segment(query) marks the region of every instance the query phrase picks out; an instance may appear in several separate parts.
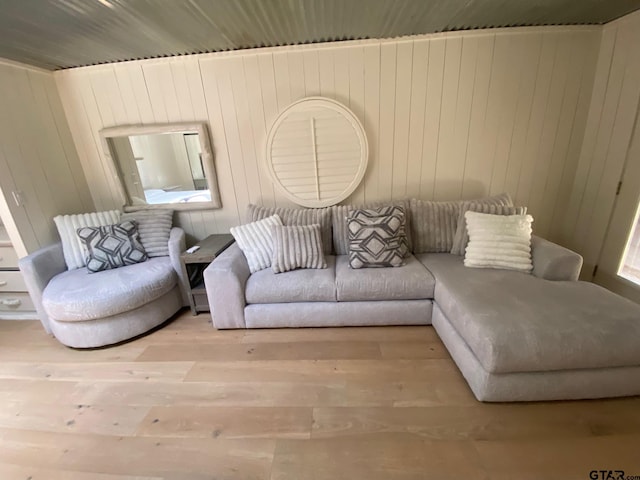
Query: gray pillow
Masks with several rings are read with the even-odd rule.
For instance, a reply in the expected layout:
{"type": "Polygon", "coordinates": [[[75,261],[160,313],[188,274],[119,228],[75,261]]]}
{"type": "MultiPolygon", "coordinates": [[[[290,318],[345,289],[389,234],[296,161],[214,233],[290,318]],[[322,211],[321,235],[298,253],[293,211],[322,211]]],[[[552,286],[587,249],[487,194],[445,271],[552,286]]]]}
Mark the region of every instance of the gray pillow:
{"type": "Polygon", "coordinates": [[[413,251],[411,233],[411,218],[409,214],[409,200],[402,200],[391,202],[376,202],[361,206],[345,205],[336,205],[331,207],[332,213],[333,241],[336,255],[345,255],[349,253],[348,244],[349,246],[349,237],[347,225],[347,218],[351,212],[358,209],[363,210],[378,210],[382,211],[390,207],[399,207],[403,209],[405,214],[405,228],[406,242],[408,250],[407,255],[413,251]]]}
{"type": "Polygon", "coordinates": [[[271,230],[273,237],[273,245],[272,268],[275,273],[281,273],[300,268],[305,269],[323,269],[328,267],[324,256],[321,235],[321,229],[319,224],[312,225],[288,226],[272,226],[271,230]]]}
{"type": "Polygon", "coordinates": [[[324,254],[330,254],[332,250],[331,231],[331,210],[327,208],[316,209],[302,208],[262,207],[251,204],[248,207],[248,221],[254,222],[273,215],[278,215],[285,226],[294,226],[320,224],[324,254]]]}
{"type": "Polygon", "coordinates": [[[464,214],[468,211],[496,215],[524,215],[528,212],[526,207],[517,207],[513,206],[485,204],[481,203],[465,202],[461,208],[456,231],[452,248],[450,253],[457,255],[464,255],[466,247],[469,241],[468,231],[464,214]]]}
{"type": "Polygon", "coordinates": [[[120,220],[134,220],[138,225],[138,229],[140,236],[140,241],[149,257],[169,256],[168,244],[170,233],[173,223],[173,210],[159,209],[155,210],[144,210],[123,214],[120,220]]]}
{"type": "Polygon", "coordinates": [[[92,227],[82,227],[77,230],[78,236],[85,246],[88,252],[86,264],[88,271],[92,273],[113,269],[146,261],[148,257],[139,239],[138,229],[136,223],[132,221],[124,221],[118,224],[92,227]]]}
{"type": "Polygon", "coordinates": [[[359,215],[356,209],[349,216],[347,220],[349,235],[349,266],[355,269],[369,267],[395,267],[404,265],[403,244],[404,220],[403,216],[396,213],[382,217],[371,217],[359,215]]]}

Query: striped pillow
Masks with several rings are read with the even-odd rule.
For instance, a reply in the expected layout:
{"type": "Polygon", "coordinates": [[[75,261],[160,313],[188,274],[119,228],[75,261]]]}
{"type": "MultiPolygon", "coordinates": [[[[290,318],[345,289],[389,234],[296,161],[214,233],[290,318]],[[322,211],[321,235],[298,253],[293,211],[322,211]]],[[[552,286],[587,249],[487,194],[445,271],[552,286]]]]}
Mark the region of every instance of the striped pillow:
{"type": "Polygon", "coordinates": [[[319,224],[321,228],[321,232],[324,252],[326,254],[330,254],[332,249],[331,224],[331,208],[325,208],[318,209],[304,208],[263,207],[251,204],[248,207],[248,219],[251,221],[257,221],[272,215],[278,215],[285,226],[293,226],[319,224]]]}
{"type": "Polygon", "coordinates": [[[321,228],[319,224],[312,225],[290,226],[272,226],[271,231],[273,236],[274,248],[272,260],[272,268],[275,273],[282,273],[299,268],[308,269],[323,269],[328,267],[323,252],[323,248],[321,234],[321,228]]]}
{"type": "Polygon", "coordinates": [[[282,222],[278,215],[273,215],[262,220],[231,228],[230,231],[246,258],[251,274],[271,266],[271,261],[273,253],[273,238],[271,230],[272,226],[282,225],[282,222]]]}
{"type": "Polygon", "coordinates": [[[173,210],[159,209],[143,210],[130,213],[126,213],[121,216],[121,221],[132,220],[137,222],[140,241],[149,257],[169,256],[168,244],[173,221],[173,210]]]}
{"type": "Polygon", "coordinates": [[[115,224],[120,222],[121,212],[115,210],[107,211],[69,215],[58,215],[53,219],[61,239],[64,257],[68,270],[80,268],[86,266],[87,248],[77,235],[77,229],[84,227],[95,227],[115,224]]]}

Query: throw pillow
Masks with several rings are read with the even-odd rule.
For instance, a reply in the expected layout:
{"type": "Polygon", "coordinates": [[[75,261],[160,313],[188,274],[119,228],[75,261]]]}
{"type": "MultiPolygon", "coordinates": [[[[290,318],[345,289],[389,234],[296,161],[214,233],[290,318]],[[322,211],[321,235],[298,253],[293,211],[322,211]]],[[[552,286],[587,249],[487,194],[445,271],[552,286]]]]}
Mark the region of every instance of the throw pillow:
{"type": "Polygon", "coordinates": [[[141,242],[149,258],[150,257],[168,256],[169,252],[168,245],[170,233],[173,223],[173,210],[157,209],[151,210],[143,210],[130,213],[126,213],[121,216],[121,220],[134,220],[137,224],[141,242]]]}
{"type": "MultiPolygon", "coordinates": [[[[456,201],[440,202],[411,199],[410,210],[414,253],[439,253],[450,252],[453,246],[454,238],[458,223],[458,219],[463,201],[456,201]]],[[[513,206],[513,202],[508,194],[504,193],[496,196],[475,200],[474,203],[482,203],[513,206]]]]}
{"type": "Polygon", "coordinates": [[[529,215],[494,215],[467,211],[465,215],[469,236],[469,240],[463,264],[468,267],[508,269],[529,273],[533,268],[531,254],[531,239],[533,218],[529,215]]]}
{"type": "Polygon", "coordinates": [[[58,215],[53,219],[58,231],[62,244],[64,257],[68,270],[80,268],[86,266],[87,251],[86,247],[77,234],[78,229],[84,227],[92,227],[116,224],[120,221],[121,212],[116,210],[70,215],[58,215]]]}
{"type": "Polygon", "coordinates": [[[481,213],[497,215],[523,215],[527,213],[527,208],[502,205],[496,205],[468,202],[462,204],[457,227],[454,237],[453,246],[450,253],[456,255],[464,255],[466,246],[469,240],[465,217],[466,211],[471,211],[481,213]]]}
{"type": "Polygon", "coordinates": [[[359,216],[357,210],[350,214],[347,220],[349,232],[349,266],[355,269],[367,267],[395,267],[404,265],[402,233],[403,235],[403,220],[402,215],[394,214],[383,217],[375,217],[359,216]]]}
{"type": "Polygon", "coordinates": [[[282,221],[278,215],[273,215],[258,221],[236,227],[231,228],[230,231],[246,258],[251,274],[271,266],[273,251],[273,236],[271,230],[272,226],[282,225],[282,221]]]}
{"type": "Polygon", "coordinates": [[[407,256],[413,249],[412,245],[411,230],[409,210],[409,200],[403,200],[391,202],[375,202],[360,207],[351,205],[336,205],[331,207],[332,213],[333,241],[336,255],[344,255],[348,254],[349,237],[347,223],[347,218],[352,210],[379,210],[381,215],[389,214],[389,208],[397,207],[403,209],[405,216],[405,236],[406,234],[407,256]]]}
{"type": "Polygon", "coordinates": [[[77,235],[87,248],[88,254],[86,261],[87,270],[92,273],[113,269],[146,261],[148,257],[139,239],[138,229],[136,223],[132,221],[125,221],[118,224],[93,227],[82,227],[77,230],[77,235]]]}
{"type": "Polygon", "coordinates": [[[330,208],[313,209],[305,208],[262,207],[250,204],[248,207],[248,215],[249,221],[256,221],[274,215],[278,215],[285,226],[293,226],[319,224],[321,228],[323,248],[325,254],[330,254],[332,249],[331,232],[331,212],[330,208]]]}
{"type": "Polygon", "coordinates": [[[281,273],[299,268],[308,269],[319,269],[328,268],[323,252],[321,233],[321,229],[319,224],[313,225],[289,226],[273,226],[271,229],[273,235],[274,247],[272,261],[272,268],[275,273],[281,273]]]}

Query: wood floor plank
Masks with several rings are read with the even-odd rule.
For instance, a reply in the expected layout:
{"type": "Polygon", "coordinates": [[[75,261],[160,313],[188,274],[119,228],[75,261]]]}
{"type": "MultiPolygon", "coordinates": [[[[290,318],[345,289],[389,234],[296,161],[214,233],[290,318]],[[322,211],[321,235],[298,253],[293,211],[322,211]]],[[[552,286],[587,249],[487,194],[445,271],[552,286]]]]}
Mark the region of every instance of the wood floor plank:
{"type": "Polygon", "coordinates": [[[72,400],[75,394],[79,393],[80,389],[82,388],[78,382],[69,382],[65,381],[55,382],[44,380],[16,379],[0,379],[0,404],[7,402],[38,403],[73,403],[72,400]]]}
{"type": "Polygon", "coordinates": [[[332,342],[281,343],[231,344],[214,345],[202,344],[190,345],[188,349],[183,345],[151,345],[138,357],[136,361],[217,361],[241,360],[245,361],[307,359],[368,359],[381,357],[379,345],[377,342],[355,342],[347,344],[332,342]]]}
{"type": "Polygon", "coordinates": [[[311,437],[312,408],[288,407],[197,407],[191,406],[185,407],[169,406],[167,407],[153,407],[139,427],[137,433],[144,436],[167,437],[205,437],[239,439],[244,438],[295,438],[302,439],[311,437]]]}
{"type": "Polygon", "coordinates": [[[640,412],[626,407],[637,403],[623,400],[612,400],[592,405],[584,402],[540,403],[523,408],[519,405],[506,405],[478,404],[462,408],[456,406],[392,408],[387,407],[357,408],[343,407],[314,408],[312,438],[324,438],[361,435],[400,433],[438,440],[477,440],[490,439],[495,440],[549,438],[566,438],[587,437],[597,431],[603,434],[619,434],[640,433],[640,412]]]}
{"type": "Polygon", "coordinates": [[[161,477],[120,475],[100,474],[93,472],[79,472],[75,471],[46,468],[39,468],[31,466],[12,465],[7,463],[2,463],[0,466],[0,477],[4,480],[165,480],[161,477]]]}
{"type": "Polygon", "coordinates": [[[150,407],[126,406],[112,406],[77,404],[45,404],[17,402],[4,402],[0,412],[0,428],[75,433],[91,433],[109,435],[134,435],[139,425],[147,415],[150,407]]]}
{"type": "Polygon", "coordinates": [[[269,479],[275,444],[274,440],[256,439],[232,440],[205,438],[168,438],[113,436],[0,429],[0,462],[6,461],[13,464],[106,474],[159,477],[166,478],[193,478],[202,477],[228,479],[269,479]],[[47,455],[39,456],[33,452],[41,448],[47,455]],[[31,458],[26,454],[19,452],[31,452],[31,458]]]}
{"type": "Polygon", "coordinates": [[[185,376],[194,367],[194,362],[107,362],[83,363],[79,364],[69,363],[54,363],[6,362],[0,364],[0,379],[32,379],[67,380],[71,381],[90,380],[94,382],[159,381],[167,382],[172,381],[176,382],[184,380],[185,376]]]}
{"type": "MultiPolygon", "coordinates": [[[[394,342],[415,341],[430,342],[439,340],[434,330],[418,326],[402,326],[391,329],[384,327],[371,327],[311,328],[289,329],[268,329],[246,330],[242,339],[242,343],[276,343],[321,341],[344,342],[394,342]]],[[[223,333],[228,331],[220,331],[223,333]]]]}
{"type": "Polygon", "coordinates": [[[364,438],[360,437],[348,438],[314,439],[302,441],[278,440],[274,459],[271,480],[297,479],[332,480],[339,478],[350,479],[385,480],[391,479],[408,480],[448,480],[461,479],[484,480],[489,478],[481,464],[471,442],[434,442],[422,439],[390,435],[384,437],[364,438]]]}
{"type": "Polygon", "coordinates": [[[185,378],[185,382],[201,382],[205,381],[218,382],[230,381],[243,382],[325,382],[354,380],[387,382],[394,381],[423,381],[430,382],[449,381],[457,373],[457,369],[451,360],[437,359],[383,359],[369,360],[352,359],[354,360],[276,360],[250,363],[242,361],[229,362],[196,362],[185,378]]]}
{"type": "Polygon", "coordinates": [[[451,357],[440,340],[434,340],[427,342],[422,341],[386,342],[380,343],[382,357],[386,359],[446,359],[451,357]]]}
{"type": "Polygon", "coordinates": [[[333,406],[429,406],[456,403],[456,404],[473,402],[471,394],[464,391],[462,386],[455,384],[444,384],[437,387],[427,382],[403,382],[381,383],[374,381],[361,382],[307,383],[269,382],[206,382],[172,383],[108,383],[86,384],[82,393],[76,396],[79,403],[88,404],[153,406],[158,405],[196,406],[291,407],[333,406]]]}
{"type": "MultiPolygon", "coordinates": [[[[592,478],[589,473],[593,470],[617,470],[626,472],[623,477],[640,475],[640,457],[639,453],[640,435],[611,435],[574,438],[570,441],[560,438],[551,438],[515,441],[500,441],[490,440],[474,442],[474,445],[485,468],[492,472],[492,478],[499,480],[517,478],[523,480],[535,480],[539,479],[552,480],[592,478]]],[[[612,472],[611,477],[601,476],[596,478],[620,478],[612,472]]]]}

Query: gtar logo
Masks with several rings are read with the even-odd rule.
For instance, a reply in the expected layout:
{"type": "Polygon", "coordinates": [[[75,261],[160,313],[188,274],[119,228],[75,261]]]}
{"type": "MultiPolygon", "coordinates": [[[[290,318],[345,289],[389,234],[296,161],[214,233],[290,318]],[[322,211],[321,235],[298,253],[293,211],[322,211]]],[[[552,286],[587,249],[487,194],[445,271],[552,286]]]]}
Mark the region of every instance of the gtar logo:
{"type": "Polygon", "coordinates": [[[592,470],[589,475],[590,480],[624,480],[625,476],[624,471],[614,470],[592,470]]]}

